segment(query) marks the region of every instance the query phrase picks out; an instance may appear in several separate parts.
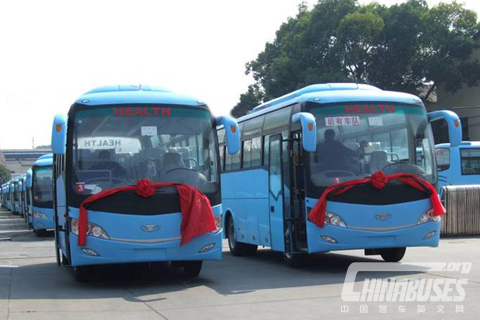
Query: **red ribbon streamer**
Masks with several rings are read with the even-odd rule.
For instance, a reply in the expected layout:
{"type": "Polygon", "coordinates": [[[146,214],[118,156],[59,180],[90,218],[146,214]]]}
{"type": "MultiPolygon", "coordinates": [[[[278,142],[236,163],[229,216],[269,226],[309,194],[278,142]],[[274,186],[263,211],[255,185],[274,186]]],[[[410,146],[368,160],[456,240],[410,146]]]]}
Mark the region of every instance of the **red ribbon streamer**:
{"type": "Polygon", "coordinates": [[[78,246],[85,246],[86,242],[88,225],[88,213],[85,206],[100,199],[105,198],[117,193],[134,190],[138,196],[147,198],[153,196],[157,188],[175,186],[179,195],[180,207],[182,215],[181,234],[181,247],[189,242],[194,238],[199,236],[216,230],[216,225],[213,212],[208,198],[201,192],[194,187],[189,185],[176,183],[156,183],[152,184],[149,179],[140,179],[137,183],[137,185],[108,189],[89,197],[82,202],[80,206],[79,222],[78,227],[78,246]]]}
{"type": "Polygon", "coordinates": [[[371,183],[375,189],[383,189],[390,180],[399,180],[408,185],[429,195],[433,211],[435,216],[440,216],[446,213],[446,211],[440,201],[436,190],[433,185],[414,174],[399,173],[386,176],[382,171],[377,171],[370,177],[348,181],[330,186],[325,190],[319,200],[314,207],[308,214],[308,219],[316,225],[323,229],[325,222],[327,198],[330,195],[336,196],[350,190],[355,186],[360,184],[371,183]]]}

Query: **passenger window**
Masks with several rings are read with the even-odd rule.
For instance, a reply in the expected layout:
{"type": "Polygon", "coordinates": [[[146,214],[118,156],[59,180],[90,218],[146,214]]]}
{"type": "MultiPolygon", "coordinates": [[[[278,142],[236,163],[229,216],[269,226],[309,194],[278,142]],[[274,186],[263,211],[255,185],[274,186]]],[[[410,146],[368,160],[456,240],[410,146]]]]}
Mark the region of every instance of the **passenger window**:
{"type": "Polygon", "coordinates": [[[288,125],[290,120],[290,117],[292,109],[291,107],[287,107],[267,114],[265,116],[265,121],[263,127],[264,131],[281,127],[288,125]]]}
{"type": "Polygon", "coordinates": [[[224,160],[225,156],[224,158],[225,152],[224,154],[225,146],[223,145],[222,144],[219,148],[220,162],[221,167],[221,171],[222,173],[225,169],[224,160]]]}
{"type": "Polygon", "coordinates": [[[218,143],[220,144],[224,144],[225,142],[225,129],[221,129],[217,131],[218,139],[218,143]]]}
{"type": "Polygon", "coordinates": [[[260,116],[252,119],[247,120],[244,124],[242,135],[245,136],[257,135],[260,134],[264,120],[264,116],[260,116]]]}
{"type": "Polygon", "coordinates": [[[240,152],[239,152],[232,156],[231,157],[231,166],[230,170],[236,170],[240,169],[241,165],[241,161],[240,152]]]}
{"type": "Polygon", "coordinates": [[[460,149],[461,158],[462,174],[463,175],[476,175],[480,174],[480,149],[468,148],[470,149],[462,148],[464,149],[460,149]]]}
{"type": "Polygon", "coordinates": [[[232,169],[232,156],[227,152],[225,156],[225,171],[231,171],[232,169]]]}
{"type": "Polygon", "coordinates": [[[243,157],[243,168],[249,168],[251,165],[251,148],[252,142],[251,140],[247,140],[243,142],[243,151],[242,149],[243,157]]]}
{"type": "Polygon", "coordinates": [[[269,162],[269,142],[270,136],[264,136],[264,145],[263,160],[263,164],[264,166],[268,166],[269,162]]]}
{"type": "Polygon", "coordinates": [[[251,160],[251,166],[254,167],[261,166],[261,154],[262,142],[262,138],[260,137],[256,137],[252,139],[252,143],[251,160]]]}
{"type": "Polygon", "coordinates": [[[441,148],[437,149],[436,150],[437,170],[439,171],[443,171],[449,169],[450,165],[450,150],[448,149],[441,148]]]}

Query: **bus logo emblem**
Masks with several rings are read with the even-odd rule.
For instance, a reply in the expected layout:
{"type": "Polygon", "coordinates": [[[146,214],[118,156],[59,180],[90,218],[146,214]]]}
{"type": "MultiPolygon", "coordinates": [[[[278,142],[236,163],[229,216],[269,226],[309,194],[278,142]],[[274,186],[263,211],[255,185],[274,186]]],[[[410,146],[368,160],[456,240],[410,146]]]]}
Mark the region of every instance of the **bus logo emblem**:
{"type": "Polygon", "coordinates": [[[381,221],[385,221],[390,219],[391,218],[391,214],[385,214],[381,213],[379,214],[375,214],[374,216],[377,220],[381,221]]]}
{"type": "Polygon", "coordinates": [[[160,229],[160,225],[145,225],[141,226],[141,229],[146,232],[154,232],[159,230],[160,229]]]}

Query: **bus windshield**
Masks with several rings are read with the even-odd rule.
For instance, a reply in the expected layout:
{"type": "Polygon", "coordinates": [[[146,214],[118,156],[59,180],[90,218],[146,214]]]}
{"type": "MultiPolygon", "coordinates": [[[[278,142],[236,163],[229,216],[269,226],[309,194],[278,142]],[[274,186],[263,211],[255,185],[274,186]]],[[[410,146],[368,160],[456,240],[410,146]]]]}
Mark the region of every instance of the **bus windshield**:
{"type": "Polygon", "coordinates": [[[52,167],[48,166],[49,167],[36,167],[34,172],[33,195],[35,202],[44,202],[53,201],[52,188],[52,167]]]}
{"type": "Polygon", "coordinates": [[[129,106],[120,105],[101,108],[82,109],[76,112],[74,120],[73,155],[75,178],[73,179],[74,189],[77,194],[95,194],[105,189],[136,184],[139,179],[146,178],[153,182],[172,182],[190,184],[206,194],[218,191],[217,151],[214,138],[212,117],[207,109],[190,107],[149,105],[129,106]]]}
{"type": "Polygon", "coordinates": [[[337,183],[369,176],[378,171],[382,171],[386,174],[401,173],[413,173],[432,183],[436,182],[436,174],[432,132],[427,120],[426,111],[421,106],[386,103],[350,103],[325,106],[309,103],[309,111],[316,117],[317,127],[317,151],[310,154],[310,176],[314,185],[326,187],[337,183]]]}

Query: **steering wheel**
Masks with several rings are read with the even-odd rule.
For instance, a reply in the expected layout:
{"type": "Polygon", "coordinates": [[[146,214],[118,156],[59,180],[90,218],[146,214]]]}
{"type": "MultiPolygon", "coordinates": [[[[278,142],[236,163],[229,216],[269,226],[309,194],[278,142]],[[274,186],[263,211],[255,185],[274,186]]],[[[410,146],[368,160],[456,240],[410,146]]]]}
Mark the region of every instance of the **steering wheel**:
{"type": "Polygon", "coordinates": [[[85,180],[84,183],[86,184],[94,182],[107,181],[118,181],[127,185],[131,184],[130,181],[127,180],[122,178],[114,177],[96,177],[85,180]]]}
{"type": "Polygon", "coordinates": [[[319,172],[319,173],[327,176],[328,177],[339,177],[352,176],[356,176],[356,174],[352,172],[343,170],[326,170],[328,171],[319,172]]]}
{"type": "Polygon", "coordinates": [[[177,168],[170,169],[164,172],[164,174],[167,174],[173,171],[179,170],[183,170],[196,172],[196,170],[187,168],[179,167],[177,168]]]}

